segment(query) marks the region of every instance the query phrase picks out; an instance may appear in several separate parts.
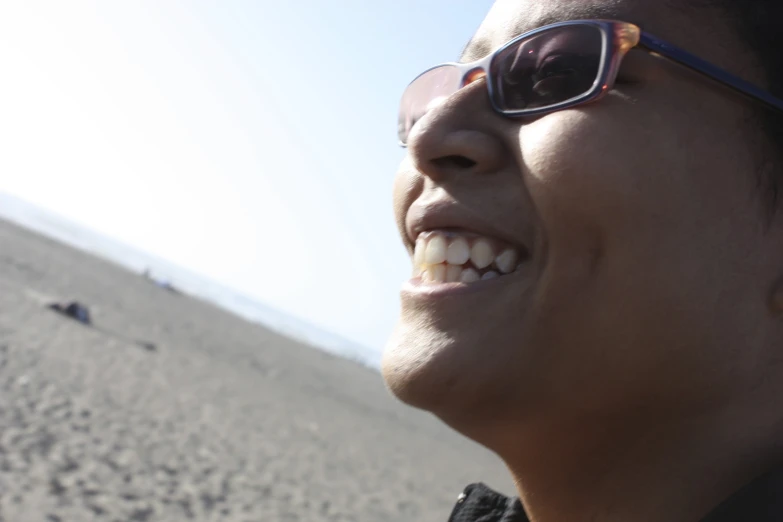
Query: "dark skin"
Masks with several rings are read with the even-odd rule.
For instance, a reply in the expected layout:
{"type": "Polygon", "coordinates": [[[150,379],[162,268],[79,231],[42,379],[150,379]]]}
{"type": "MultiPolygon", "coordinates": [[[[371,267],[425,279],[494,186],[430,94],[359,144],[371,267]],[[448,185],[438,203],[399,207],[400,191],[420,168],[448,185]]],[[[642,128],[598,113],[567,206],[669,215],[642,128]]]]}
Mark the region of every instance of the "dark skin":
{"type": "MultiPolygon", "coordinates": [[[[530,249],[532,258],[502,285],[438,300],[402,293],[402,318],[386,350],[383,374],[391,390],[405,402],[434,413],[458,431],[495,451],[507,464],[533,522],[698,520],[753,478],[780,463],[783,420],[778,398],[783,394],[783,226],[779,215],[766,221],[766,201],[758,186],[762,134],[748,101],[670,63],[633,50],[624,63],[615,90],[599,102],[524,121],[502,117],[491,111],[482,80],[467,86],[424,116],[410,133],[407,156],[396,177],[394,195],[396,217],[406,246],[413,251],[404,223],[412,206],[447,201],[530,249]]],[[[677,9],[656,0],[595,2],[597,12],[609,12],[759,85],[765,79],[740,41],[715,11],[677,9]]],[[[585,18],[585,0],[499,0],[466,50],[465,62],[479,58],[521,32],[558,19],[585,18]]]]}

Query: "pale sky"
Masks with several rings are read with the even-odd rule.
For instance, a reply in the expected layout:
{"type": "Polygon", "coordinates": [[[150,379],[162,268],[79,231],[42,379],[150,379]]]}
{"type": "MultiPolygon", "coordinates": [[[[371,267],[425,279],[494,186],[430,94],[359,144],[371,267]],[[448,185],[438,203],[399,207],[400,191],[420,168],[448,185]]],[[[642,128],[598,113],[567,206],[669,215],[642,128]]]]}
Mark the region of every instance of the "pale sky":
{"type": "Polygon", "coordinates": [[[402,89],[417,73],[434,64],[455,59],[492,3],[488,0],[298,1],[200,0],[69,1],[6,0],[0,4],[0,189],[53,211],[121,241],[195,271],[272,306],[372,348],[381,348],[397,317],[399,287],[410,274],[410,265],[392,221],[391,182],[404,151],[396,146],[396,108],[402,89]]]}

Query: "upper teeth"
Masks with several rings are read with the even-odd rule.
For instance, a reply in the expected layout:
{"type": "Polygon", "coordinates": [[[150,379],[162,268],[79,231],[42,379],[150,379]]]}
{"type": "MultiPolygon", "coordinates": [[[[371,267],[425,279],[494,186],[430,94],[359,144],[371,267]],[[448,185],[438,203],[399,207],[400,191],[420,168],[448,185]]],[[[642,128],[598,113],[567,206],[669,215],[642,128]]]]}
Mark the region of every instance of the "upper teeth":
{"type": "Polygon", "coordinates": [[[494,259],[493,251],[491,245],[486,240],[480,239],[473,244],[471,251],[471,262],[479,269],[483,269],[491,265],[494,259]]]}
{"type": "Polygon", "coordinates": [[[448,247],[446,261],[452,265],[463,265],[471,258],[471,250],[468,243],[464,238],[459,237],[452,240],[448,247]]]}
{"type": "Polygon", "coordinates": [[[456,236],[452,233],[431,232],[418,237],[415,245],[413,260],[415,272],[427,281],[442,283],[452,283],[456,282],[469,283],[490,279],[513,272],[518,268],[521,256],[517,250],[506,245],[501,245],[499,241],[487,238],[463,235],[456,236]]]}
{"type": "Polygon", "coordinates": [[[445,237],[439,235],[435,235],[428,240],[424,255],[424,263],[428,265],[437,265],[445,262],[447,258],[448,245],[445,237]]]}

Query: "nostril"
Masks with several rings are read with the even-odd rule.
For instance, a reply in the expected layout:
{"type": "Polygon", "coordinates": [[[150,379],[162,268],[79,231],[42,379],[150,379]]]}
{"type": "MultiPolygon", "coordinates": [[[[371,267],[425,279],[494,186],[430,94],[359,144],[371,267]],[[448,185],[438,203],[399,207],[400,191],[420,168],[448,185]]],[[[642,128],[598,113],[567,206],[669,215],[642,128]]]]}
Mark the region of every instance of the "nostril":
{"type": "Polygon", "coordinates": [[[439,167],[456,167],[464,169],[472,167],[476,165],[476,162],[464,156],[458,155],[450,155],[442,157],[433,159],[432,162],[439,167]]]}

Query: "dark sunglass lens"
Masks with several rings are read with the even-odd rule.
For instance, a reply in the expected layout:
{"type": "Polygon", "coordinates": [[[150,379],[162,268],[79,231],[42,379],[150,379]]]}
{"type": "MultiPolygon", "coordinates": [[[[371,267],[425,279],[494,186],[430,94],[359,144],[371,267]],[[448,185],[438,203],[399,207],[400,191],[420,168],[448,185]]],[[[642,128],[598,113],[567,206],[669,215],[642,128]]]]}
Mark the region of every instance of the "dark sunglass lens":
{"type": "Polygon", "coordinates": [[[490,72],[496,106],[505,111],[516,111],[541,108],[559,104],[581,96],[593,89],[599,77],[601,61],[603,54],[603,38],[601,30],[597,26],[583,25],[571,25],[550,29],[518,42],[499,53],[493,61],[490,72]]]}

